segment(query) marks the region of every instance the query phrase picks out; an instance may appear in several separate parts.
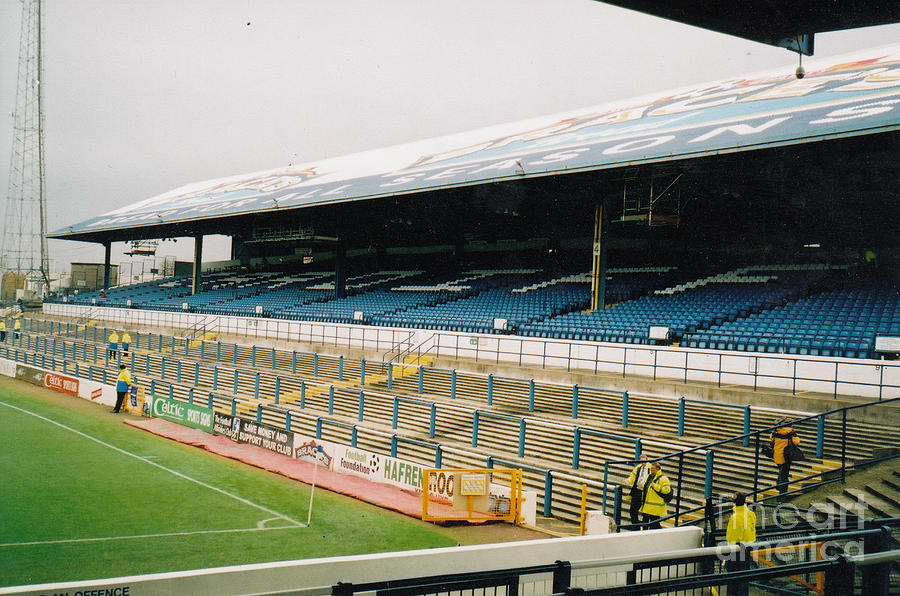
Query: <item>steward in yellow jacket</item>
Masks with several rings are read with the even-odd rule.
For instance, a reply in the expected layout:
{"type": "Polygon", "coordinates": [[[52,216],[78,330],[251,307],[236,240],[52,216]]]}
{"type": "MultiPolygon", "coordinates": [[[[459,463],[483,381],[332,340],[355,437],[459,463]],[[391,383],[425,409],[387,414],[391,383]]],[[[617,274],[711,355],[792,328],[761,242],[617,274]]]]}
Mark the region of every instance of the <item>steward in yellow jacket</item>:
{"type": "Polygon", "coordinates": [[[650,464],[650,476],[644,486],[643,501],[640,511],[642,515],[642,523],[647,524],[649,529],[661,529],[660,519],[667,514],[667,499],[671,500],[673,490],[668,477],[662,474],[661,467],[657,461],[650,464]]]}
{"type": "Polygon", "coordinates": [[[800,443],[800,439],[794,430],[790,425],[790,421],[784,419],[779,422],[780,426],[772,433],[770,437],[772,448],[772,460],[778,466],[779,472],[777,487],[780,494],[788,491],[790,471],[792,460],[789,449],[789,444],[798,447],[800,443]]]}
{"type": "Polygon", "coordinates": [[[734,499],[734,506],[732,515],[728,522],[726,530],[726,539],[728,544],[732,544],[743,543],[747,544],[755,542],[756,538],[756,514],[745,505],[746,499],[744,493],[736,493],[734,499]]]}

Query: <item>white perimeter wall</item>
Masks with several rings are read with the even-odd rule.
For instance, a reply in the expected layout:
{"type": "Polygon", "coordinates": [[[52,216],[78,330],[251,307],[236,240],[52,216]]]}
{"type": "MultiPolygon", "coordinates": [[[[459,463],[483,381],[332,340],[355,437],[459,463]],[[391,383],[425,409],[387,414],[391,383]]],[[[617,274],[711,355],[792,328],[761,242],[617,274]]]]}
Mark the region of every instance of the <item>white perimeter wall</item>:
{"type": "MultiPolygon", "coordinates": [[[[595,565],[579,564],[572,574],[572,585],[586,589],[625,585],[626,574],[631,568],[631,564],[603,565],[602,560],[634,556],[636,559],[654,554],[701,547],[702,531],[694,526],[651,531],[551,539],[422,550],[218,568],[196,571],[115,578],[104,580],[0,588],[0,594],[115,594],[121,596],[159,596],[175,594],[212,594],[223,595],[273,592],[312,596],[331,594],[331,586],[339,582],[359,583],[476,571],[551,564],[558,559],[574,563],[594,561],[595,565]]],[[[531,577],[520,584],[522,596],[549,595],[552,577],[549,573],[531,577]]]]}

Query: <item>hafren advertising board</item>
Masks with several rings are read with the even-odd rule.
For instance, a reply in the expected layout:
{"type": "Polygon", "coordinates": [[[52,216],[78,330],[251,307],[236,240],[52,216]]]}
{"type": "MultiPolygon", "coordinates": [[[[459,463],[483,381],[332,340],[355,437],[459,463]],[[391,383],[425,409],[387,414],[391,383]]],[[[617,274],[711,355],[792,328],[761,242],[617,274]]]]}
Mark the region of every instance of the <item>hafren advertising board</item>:
{"type": "Polygon", "coordinates": [[[169,420],[187,426],[208,432],[212,432],[213,424],[213,413],[211,409],[190,404],[163,397],[154,397],[152,401],[152,416],[169,420]]]}
{"type": "MultiPolygon", "coordinates": [[[[397,458],[383,455],[352,447],[335,444],[335,453],[331,468],[335,471],[363,477],[375,482],[392,485],[416,493],[422,493],[422,466],[397,458]]],[[[451,474],[438,473],[432,476],[429,493],[431,500],[451,502],[453,493],[453,480],[451,474]]]]}

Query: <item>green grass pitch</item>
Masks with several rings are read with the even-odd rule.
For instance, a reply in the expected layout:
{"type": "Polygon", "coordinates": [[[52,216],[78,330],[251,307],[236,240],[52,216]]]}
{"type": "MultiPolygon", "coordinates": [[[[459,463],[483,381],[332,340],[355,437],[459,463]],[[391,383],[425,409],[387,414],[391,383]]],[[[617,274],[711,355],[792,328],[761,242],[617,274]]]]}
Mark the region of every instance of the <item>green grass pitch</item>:
{"type": "Polygon", "coordinates": [[[456,545],[454,540],[430,525],[325,491],[316,491],[310,527],[306,527],[309,486],[129,427],[108,412],[109,408],[5,379],[0,382],[0,432],[3,436],[0,469],[0,586],[100,578],[231,565],[456,545]]]}

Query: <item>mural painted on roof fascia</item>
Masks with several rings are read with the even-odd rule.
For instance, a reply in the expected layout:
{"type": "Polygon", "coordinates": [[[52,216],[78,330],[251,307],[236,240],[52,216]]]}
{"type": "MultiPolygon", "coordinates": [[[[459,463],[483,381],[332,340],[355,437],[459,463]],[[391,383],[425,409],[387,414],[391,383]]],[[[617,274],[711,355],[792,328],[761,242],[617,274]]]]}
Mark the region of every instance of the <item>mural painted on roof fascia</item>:
{"type": "Polygon", "coordinates": [[[628,102],[581,110],[301,165],[195,183],[59,230],[53,235],[182,221],[385,196],[516,177],[596,169],[813,140],[827,136],[866,134],[900,128],[900,44],[840,59],[808,64],[807,76],[801,80],[786,72],[767,73],[696,86],[628,102]]]}

